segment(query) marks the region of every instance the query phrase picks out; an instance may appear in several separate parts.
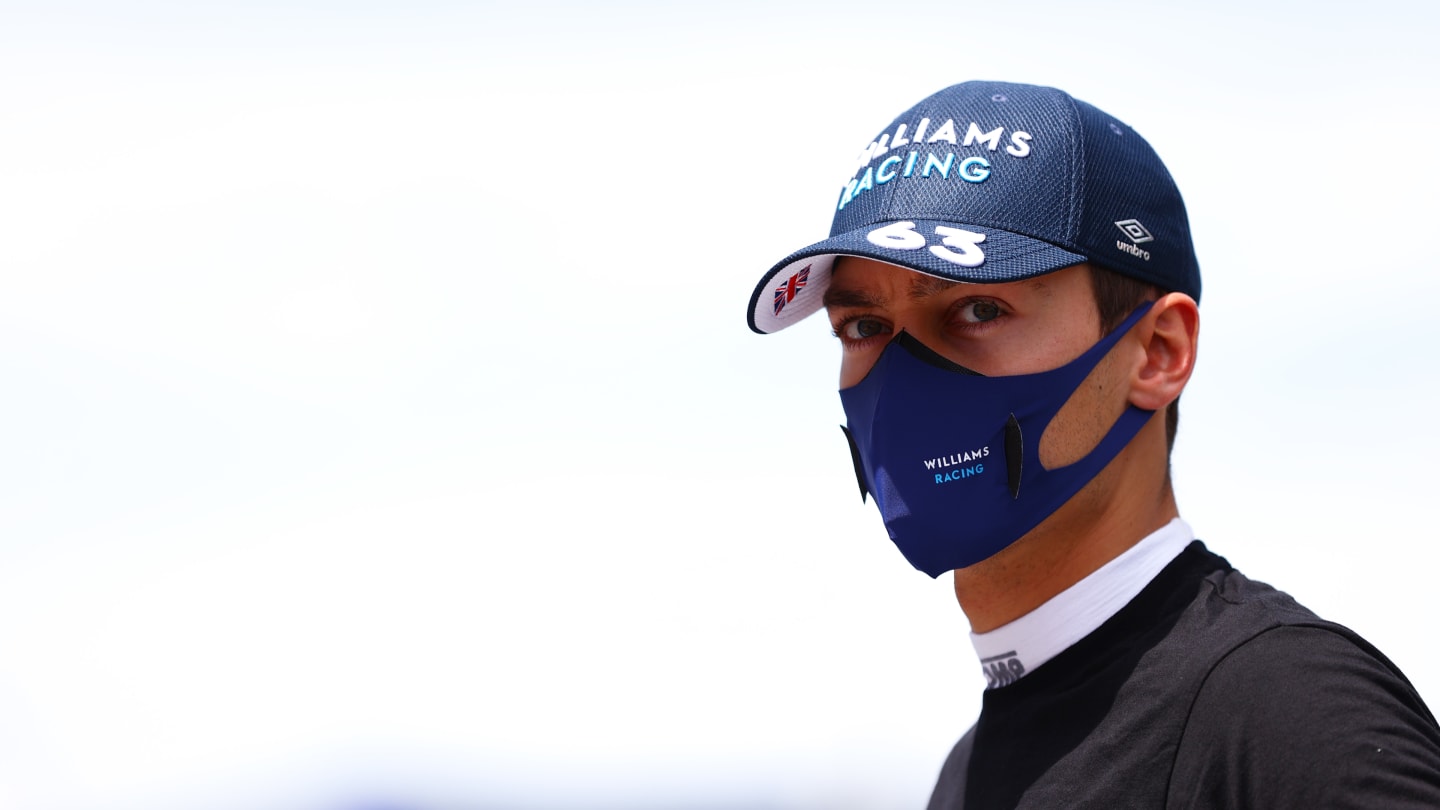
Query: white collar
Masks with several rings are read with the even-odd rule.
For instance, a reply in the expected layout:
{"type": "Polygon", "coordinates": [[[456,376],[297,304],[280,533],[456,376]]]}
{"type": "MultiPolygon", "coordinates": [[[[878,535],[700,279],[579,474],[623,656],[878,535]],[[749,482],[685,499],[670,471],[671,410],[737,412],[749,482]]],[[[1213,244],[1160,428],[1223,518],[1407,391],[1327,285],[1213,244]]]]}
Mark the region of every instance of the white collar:
{"type": "Polygon", "coordinates": [[[1040,666],[1096,629],[1132,600],[1161,570],[1178,556],[1195,538],[1190,526],[1177,517],[1092,573],[1028,613],[996,629],[980,634],[971,633],[971,638],[987,680],[987,689],[1007,685],[1040,666]]]}

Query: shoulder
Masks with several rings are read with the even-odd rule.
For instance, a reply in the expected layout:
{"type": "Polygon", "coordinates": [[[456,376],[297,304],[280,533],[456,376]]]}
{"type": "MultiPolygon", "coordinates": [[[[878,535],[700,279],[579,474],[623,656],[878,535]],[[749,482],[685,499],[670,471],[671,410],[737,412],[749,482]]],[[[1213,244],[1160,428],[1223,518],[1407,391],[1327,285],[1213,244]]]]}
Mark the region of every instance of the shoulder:
{"type": "Polygon", "coordinates": [[[1236,645],[1213,663],[1193,699],[1180,741],[1170,792],[1173,806],[1282,807],[1374,807],[1440,807],[1440,730],[1425,704],[1397,668],[1361,638],[1338,625],[1312,620],[1273,626],[1236,645]]]}
{"type": "Polygon", "coordinates": [[[927,806],[927,810],[946,810],[963,807],[967,780],[966,778],[973,744],[975,730],[973,726],[953,747],[944,764],[927,806]]]}

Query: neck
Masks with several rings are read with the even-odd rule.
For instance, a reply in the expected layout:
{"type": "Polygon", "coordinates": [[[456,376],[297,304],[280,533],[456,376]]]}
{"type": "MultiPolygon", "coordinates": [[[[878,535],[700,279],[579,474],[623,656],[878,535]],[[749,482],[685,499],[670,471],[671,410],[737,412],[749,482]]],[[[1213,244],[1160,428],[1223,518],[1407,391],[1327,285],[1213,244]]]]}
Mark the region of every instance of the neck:
{"type": "Polygon", "coordinates": [[[958,600],[975,633],[985,633],[1023,616],[1088,575],[1179,515],[1166,470],[1162,419],[1152,421],[1121,454],[1072,499],[1024,537],[991,558],[955,572],[954,583],[958,600]],[[1157,426],[1160,430],[1161,453],[1149,452],[1157,426]],[[1160,465],[1138,463],[1145,458],[1160,458],[1160,465]]]}

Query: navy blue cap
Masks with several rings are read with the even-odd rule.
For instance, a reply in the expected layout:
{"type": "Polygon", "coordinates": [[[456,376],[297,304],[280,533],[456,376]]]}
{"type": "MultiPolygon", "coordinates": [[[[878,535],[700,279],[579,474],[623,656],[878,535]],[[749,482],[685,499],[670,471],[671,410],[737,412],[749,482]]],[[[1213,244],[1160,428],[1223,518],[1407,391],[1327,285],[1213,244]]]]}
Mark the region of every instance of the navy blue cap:
{"type": "Polygon", "coordinates": [[[758,333],[774,333],[820,309],[836,256],[863,256],[954,281],[994,283],[1034,277],[1085,261],[1199,300],[1201,283],[1183,200],[1172,178],[1151,146],[1129,126],[1089,104],[1051,87],[977,81],[955,85],[928,97],[895,119],[862,151],[838,197],[829,238],[790,254],[763,276],[750,300],[749,326],[758,333]]]}

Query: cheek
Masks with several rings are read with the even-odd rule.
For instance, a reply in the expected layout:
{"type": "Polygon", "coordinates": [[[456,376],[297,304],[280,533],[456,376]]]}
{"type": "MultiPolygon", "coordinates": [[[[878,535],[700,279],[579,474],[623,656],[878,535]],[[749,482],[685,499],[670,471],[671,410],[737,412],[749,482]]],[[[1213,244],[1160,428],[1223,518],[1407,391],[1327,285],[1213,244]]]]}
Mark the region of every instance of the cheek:
{"type": "Polygon", "coordinates": [[[1128,404],[1128,390],[1123,384],[1124,379],[1115,350],[1112,350],[1088,376],[1065,404],[1041,436],[1039,447],[1039,457],[1042,467],[1054,469],[1079,461],[1094,449],[1124,412],[1128,404]]]}
{"type": "Polygon", "coordinates": [[[859,383],[870,372],[879,356],[879,351],[843,351],[840,369],[839,388],[844,389],[849,388],[859,383]]]}

